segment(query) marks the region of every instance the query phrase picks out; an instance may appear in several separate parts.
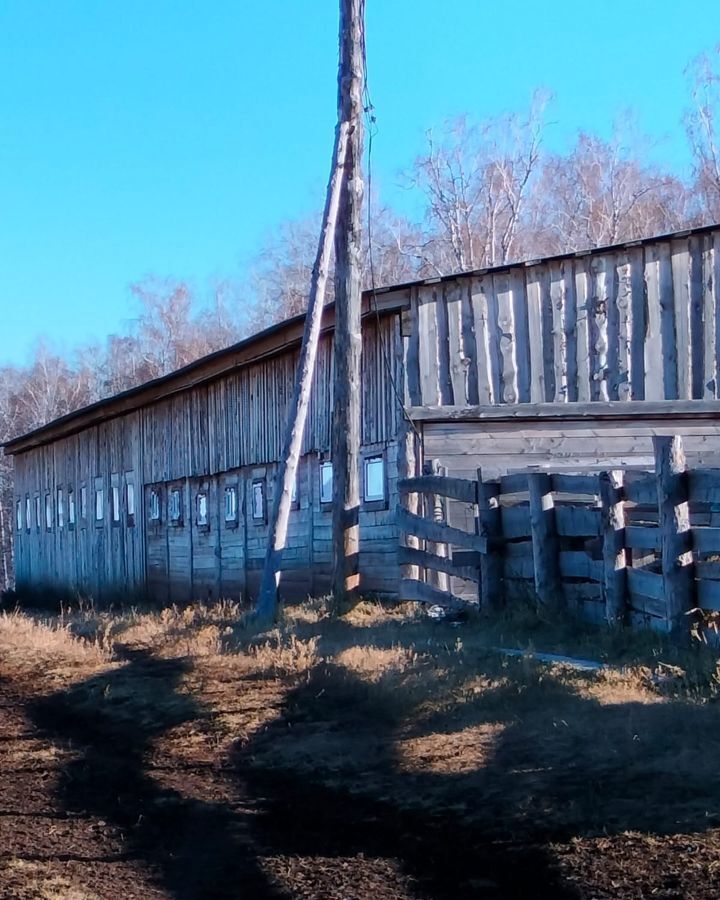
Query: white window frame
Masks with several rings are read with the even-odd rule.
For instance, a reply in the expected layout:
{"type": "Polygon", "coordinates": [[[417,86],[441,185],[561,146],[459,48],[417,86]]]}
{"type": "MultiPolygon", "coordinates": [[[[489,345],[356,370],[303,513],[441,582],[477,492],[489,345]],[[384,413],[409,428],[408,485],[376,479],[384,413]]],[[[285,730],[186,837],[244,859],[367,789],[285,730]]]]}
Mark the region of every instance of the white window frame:
{"type": "Polygon", "coordinates": [[[80,518],[83,524],[87,521],[88,505],[88,491],[86,483],[81,483],[80,490],[80,518]]]}
{"type": "Polygon", "coordinates": [[[170,525],[174,527],[181,527],[183,524],[183,507],[182,488],[178,486],[174,486],[169,489],[168,494],[168,520],[170,525]]]}
{"type": "Polygon", "coordinates": [[[226,485],[224,489],[224,520],[227,527],[237,526],[238,521],[238,514],[239,510],[238,499],[238,487],[235,483],[231,485],[226,485]]]}
{"type": "Polygon", "coordinates": [[[41,503],[41,495],[37,492],[34,497],[35,501],[35,521],[36,529],[39,533],[41,530],[42,524],[41,520],[42,516],[41,503]]]}
{"type": "Polygon", "coordinates": [[[29,494],[26,494],[25,499],[25,528],[28,533],[31,529],[31,517],[32,509],[31,498],[29,494]]]}
{"type": "Polygon", "coordinates": [[[371,453],[364,457],[363,462],[363,500],[365,504],[379,504],[384,505],[387,501],[387,471],[385,454],[382,452],[377,453],[371,453]],[[382,494],[369,494],[369,480],[368,476],[370,466],[379,462],[381,466],[382,494]]]}
{"type": "Polygon", "coordinates": [[[22,518],[22,502],[21,498],[16,498],[16,532],[21,532],[23,527],[22,518]]]}
{"type": "Polygon", "coordinates": [[[157,523],[161,522],[161,503],[160,488],[151,488],[149,493],[148,504],[148,517],[150,522],[157,523]]]}
{"type": "Polygon", "coordinates": [[[333,464],[331,460],[321,460],[319,471],[320,473],[320,501],[322,506],[328,506],[332,504],[333,494],[333,487],[334,475],[333,464]],[[330,477],[329,482],[325,482],[325,473],[330,471],[330,477]],[[329,497],[326,491],[326,486],[329,490],[329,497]]]}
{"type": "Polygon", "coordinates": [[[267,491],[265,478],[253,478],[251,488],[251,507],[252,519],[255,524],[265,524],[267,516],[267,491]],[[258,498],[260,506],[258,506],[258,498]]]}
{"type": "Polygon", "coordinates": [[[96,527],[103,527],[105,520],[105,507],[104,484],[102,476],[95,477],[94,488],[94,520],[96,527]]]}
{"type": "Polygon", "coordinates": [[[74,529],[76,522],[76,518],[75,495],[73,487],[69,486],[67,491],[68,509],[68,529],[74,529]]]}
{"type": "Polygon", "coordinates": [[[57,523],[58,529],[62,530],[65,525],[64,493],[63,489],[61,486],[57,488],[57,500],[56,507],[57,523]]]}
{"type": "Polygon", "coordinates": [[[200,528],[209,529],[209,502],[208,491],[204,489],[199,491],[196,496],[196,525],[200,528]]]}
{"type": "Polygon", "coordinates": [[[53,527],[52,494],[47,490],[45,493],[45,530],[52,533],[53,527]]]}

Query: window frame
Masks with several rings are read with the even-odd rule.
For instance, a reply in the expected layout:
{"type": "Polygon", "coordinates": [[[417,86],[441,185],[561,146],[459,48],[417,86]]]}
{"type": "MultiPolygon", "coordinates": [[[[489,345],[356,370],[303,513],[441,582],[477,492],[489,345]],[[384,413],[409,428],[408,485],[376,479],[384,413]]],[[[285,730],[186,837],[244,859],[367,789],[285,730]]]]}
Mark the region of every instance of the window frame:
{"type": "Polygon", "coordinates": [[[334,469],[332,460],[328,459],[321,459],[319,466],[319,496],[321,509],[328,510],[332,508],[332,500],[334,485],[334,469]],[[323,492],[324,483],[323,478],[323,471],[329,467],[331,473],[330,484],[330,497],[328,500],[324,499],[323,492]]]}
{"type": "Polygon", "coordinates": [[[251,483],[251,511],[251,518],[254,525],[265,525],[267,522],[267,481],[265,477],[253,477],[251,483]],[[261,515],[256,515],[256,487],[260,487],[261,515]]]}
{"type": "Polygon", "coordinates": [[[210,529],[210,517],[209,490],[207,486],[202,486],[196,491],[195,500],[194,521],[199,532],[208,532],[210,529]],[[200,508],[201,500],[205,501],[205,514],[204,521],[200,521],[200,508]]]}
{"type": "Polygon", "coordinates": [[[80,485],[80,497],[79,518],[81,527],[85,528],[87,526],[88,512],[88,490],[87,483],[83,481],[80,485]]]}
{"type": "Polygon", "coordinates": [[[362,455],[362,504],[363,508],[369,511],[376,510],[383,510],[388,508],[389,497],[387,467],[387,456],[385,450],[378,450],[376,451],[368,451],[362,455]],[[380,460],[382,464],[382,488],[383,492],[382,497],[368,497],[368,464],[376,460],[380,460]]]}
{"type": "Polygon", "coordinates": [[[23,525],[22,510],[23,509],[22,498],[18,496],[16,499],[16,507],[15,511],[16,513],[15,528],[17,534],[21,533],[23,529],[23,525]]]}
{"type": "Polygon", "coordinates": [[[25,514],[25,529],[28,534],[31,532],[31,524],[32,510],[31,497],[29,493],[26,493],[25,498],[24,508],[25,514]]]}
{"type": "Polygon", "coordinates": [[[237,528],[239,524],[239,485],[237,481],[231,482],[226,481],[224,485],[223,500],[223,518],[225,527],[230,529],[237,528]],[[234,496],[233,507],[233,515],[228,518],[228,496],[234,496]]]}
{"type": "Polygon", "coordinates": [[[110,520],[111,526],[116,528],[121,526],[122,522],[122,503],[120,479],[119,473],[111,473],[110,478],[110,520]]]}
{"type": "Polygon", "coordinates": [[[93,518],[94,524],[96,528],[103,528],[105,525],[106,512],[105,495],[105,486],[103,476],[96,476],[94,480],[94,488],[93,497],[94,501],[93,518]],[[100,516],[97,515],[100,511],[100,516]]]}
{"type": "Polygon", "coordinates": [[[162,523],[162,514],[163,504],[162,489],[160,485],[150,486],[148,493],[147,514],[147,519],[149,527],[159,527],[162,523]]]}
{"type": "Polygon", "coordinates": [[[178,484],[172,484],[168,487],[167,498],[167,504],[168,526],[175,528],[180,528],[184,527],[184,517],[183,486],[178,484]],[[177,511],[174,507],[174,498],[177,497],[177,511]]]}
{"type": "Polygon", "coordinates": [[[34,496],[35,506],[35,525],[37,533],[40,533],[42,529],[42,500],[40,492],[36,492],[34,496]]]}
{"type": "Polygon", "coordinates": [[[57,527],[60,532],[65,529],[65,498],[64,489],[61,485],[56,488],[56,506],[55,510],[57,527]]]}
{"type": "Polygon", "coordinates": [[[76,526],[77,513],[75,501],[75,492],[73,486],[68,486],[67,491],[67,508],[68,510],[67,525],[68,530],[74,530],[76,526]]]}
{"type": "Polygon", "coordinates": [[[127,527],[135,527],[137,511],[137,497],[135,487],[134,472],[129,471],[125,473],[124,483],[125,517],[127,527]]]}
{"type": "Polygon", "coordinates": [[[53,529],[53,512],[52,495],[49,490],[45,492],[45,507],[44,511],[45,515],[45,529],[46,533],[52,533],[53,529]]]}

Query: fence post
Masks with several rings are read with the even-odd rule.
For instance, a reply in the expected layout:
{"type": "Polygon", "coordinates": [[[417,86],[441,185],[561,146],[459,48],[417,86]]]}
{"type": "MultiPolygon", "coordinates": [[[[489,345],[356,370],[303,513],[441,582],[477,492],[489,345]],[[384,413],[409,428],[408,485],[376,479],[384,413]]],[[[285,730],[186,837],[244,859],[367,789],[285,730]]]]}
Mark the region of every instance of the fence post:
{"type": "Polygon", "coordinates": [[[627,603],[627,558],[625,546],[625,518],[623,473],[620,469],[600,473],[600,495],[602,507],[604,577],[606,621],[611,625],[622,624],[626,615],[627,603]]]}
{"type": "MultiPolygon", "coordinates": [[[[444,499],[438,494],[428,493],[424,495],[425,501],[425,517],[434,522],[439,523],[445,522],[445,506],[444,499]]],[[[447,574],[430,569],[426,569],[425,581],[438,589],[445,591],[449,590],[449,578],[447,574]]],[[[442,467],[437,459],[429,459],[424,462],[423,469],[423,475],[446,475],[446,469],[442,467]]],[[[426,541],[426,550],[444,558],[448,556],[448,549],[447,544],[426,541]]]]}
{"type": "Polygon", "coordinates": [[[657,483],[662,572],[664,583],[666,618],[671,631],[678,632],[689,630],[690,623],[685,614],[693,605],[694,578],[685,457],[681,436],[654,436],[653,443],[657,483]]]}
{"type": "Polygon", "coordinates": [[[500,503],[500,483],[496,481],[492,482],[482,482],[482,469],[477,469],[477,485],[478,533],[488,539],[488,550],[481,556],[480,567],[480,588],[479,592],[480,608],[487,611],[501,607],[505,603],[503,580],[503,562],[501,546],[502,530],[500,503]]]}
{"type": "Polygon", "coordinates": [[[530,519],[533,552],[535,588],[540,606],[558,609],[563,605],[559,566],[559,546],[556,529],[554,505],[550,474],[533,472],[528,475],[530,519]]]}
{"type": "MultiPolygon", "coordinates": [[[[416,477],[418,473],[418,456],[415,433],[410,428],[407,419],[403,417],[401,427],[402,431],[398,446],[398,463],[399,475],[401,479],[416,477]]],[[[419,514],[421,498],[418,493],[409,493],[404,496],[400,494],[398,499],[400,504],[412,514],[419,514]]],[[[400,579],[420,580],[420,566],[409,564],[400,567],[400,579]]],[[[400,537],[400,545],[418,550],[420,542],[416,536],[402,533],[400,537]]]]}

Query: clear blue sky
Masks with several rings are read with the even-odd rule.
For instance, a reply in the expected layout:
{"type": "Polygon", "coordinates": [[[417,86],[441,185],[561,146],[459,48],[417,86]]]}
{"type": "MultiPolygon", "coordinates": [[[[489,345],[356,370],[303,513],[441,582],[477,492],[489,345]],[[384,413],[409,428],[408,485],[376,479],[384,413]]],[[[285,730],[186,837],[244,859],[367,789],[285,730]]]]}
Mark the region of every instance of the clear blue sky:
{"type": "MultiPolygon", "coordinates": [[[[119,329],[135,312],[127,286],[147,273],[188,278],[201,288],[214,277],[237,277],[273,227],[284,219],[302,216],[322,206],[335,114],[337,0],[209,0],[0,0],[0,362],[22,362],[40,335],[62,349],[119,329]]],[[[692,56],[720,41],[720,6],[716,0],[598,0],[591,2],[519,0],[502,4],[468,0],[367,0],[369,76],[379,127],[374,159],[375,180],[384,201],[408,204],[396,178],[421,147],[425,130],[450,115],[466,112],[479,117],[525,107],[534,87],[544,86],[556,93],[547,144],[561,149],[578,128],[609,134],[614,116],[629,106],[636,112],[641,128],[661,142],[654,155],[681,171],[689,162],[681,121],[688,94],[682,70],[692,56]]]]}

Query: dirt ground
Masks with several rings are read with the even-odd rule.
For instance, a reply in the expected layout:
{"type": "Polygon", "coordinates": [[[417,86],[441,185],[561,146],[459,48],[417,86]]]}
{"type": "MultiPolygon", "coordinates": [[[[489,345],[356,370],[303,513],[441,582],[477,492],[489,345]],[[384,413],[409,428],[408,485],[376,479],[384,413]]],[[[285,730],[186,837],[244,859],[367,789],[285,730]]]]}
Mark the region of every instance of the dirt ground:
{"type": "MultiPolygon", "coordinates": [[[[720,897],[720,726],[712,665],[705,656],[693,666],[634,665],[623,672],[587,673],[491,653],[473,622],[457,628],[371,607],[343,620],[330,620],[317,608],[301,611],[270,632],[248,630],[237,610],[228,605],[155,614],[89,615],[58,623],[27,615],[0,616],[0,897],[24,900],[130,900],[134,898],[413,898],[583,898],[695,898],[720,897]]],[[[666,647],[642,648],[650,663],[670,657],[666,647]]]]}

